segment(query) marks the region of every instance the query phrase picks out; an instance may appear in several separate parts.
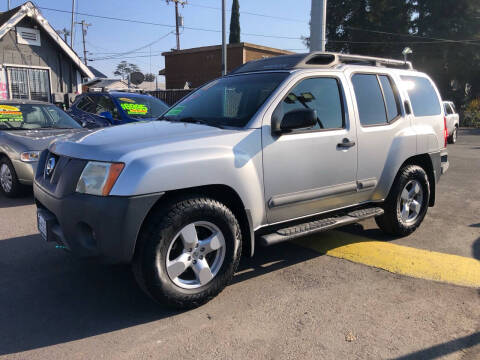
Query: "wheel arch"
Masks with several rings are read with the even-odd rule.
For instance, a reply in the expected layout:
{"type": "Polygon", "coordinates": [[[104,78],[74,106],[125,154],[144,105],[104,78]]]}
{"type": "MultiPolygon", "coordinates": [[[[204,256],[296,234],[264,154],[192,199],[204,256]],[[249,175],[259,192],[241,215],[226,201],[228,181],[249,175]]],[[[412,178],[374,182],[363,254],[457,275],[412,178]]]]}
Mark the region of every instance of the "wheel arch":
{"type": "Polygon", "coordinates": [[[242,200],[236,191],[228,185],[218,184],[208,185],[168,191],[154,204],[144,219],[142,226],[142,228],[152,212],[159,207],[170,202],[179,197],[191,195],[198,195],[211,198],[225,204],[234,214],[240,225],[242,233],[242,248],[245,255],[253,256],[255,241],[251,217],[249,209],[246,209],[242,200]]]}
{"type": "Polygon", "coordinates": [[[427,154],[420,154],[411,157],[405,160],[400,167],[396,174],[395,179],[397,178],[400,172],[405,166],[410,165],[415,165],[419,166],[424,169],[427,174],[430,187],[430,193],[429,206],[431,207],[435,205],[436,187],[436,178],[431,157],[427,154]]]}

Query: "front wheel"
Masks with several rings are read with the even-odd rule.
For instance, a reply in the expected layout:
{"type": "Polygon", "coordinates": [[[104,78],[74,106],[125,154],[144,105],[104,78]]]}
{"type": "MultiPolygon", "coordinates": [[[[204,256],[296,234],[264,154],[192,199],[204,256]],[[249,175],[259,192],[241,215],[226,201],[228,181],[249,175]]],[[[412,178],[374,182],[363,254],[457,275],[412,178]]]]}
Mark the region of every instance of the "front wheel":
{"type": "Polygon", "coordinates": [[[241,236],[240,227],[234,215],[224,204],[212,199],[200,197],[189,197],[171,202],[167,206],[156,209],[148,218],[141,232],[134,257],[133,270],[137,281],[143,290],[155,300],[179,308],[193,308],[205,303],[222,291],[232,278],[239,264],[241,253],[241,236]]]}
{"type": "Polygon", "coordinates": [[[386,233],[399,236],[407,236],[417,229],[423,220],[426,214],[428,207],[430,195],[430,187],[427,175],[423,168],[415,165],[407,165],[401,169],[395,180],[390,192],[383,206],[385,213],[375,219],[378,226],[386,233]]]}
{"type": "Polygon", "coordinates": [[[0,192],[4,195],[11,198],[17,197],[21,195],[23,188],[18,179],[14,168],[12,164],[9,159],[5,158],[0,158],[0,192]]]}

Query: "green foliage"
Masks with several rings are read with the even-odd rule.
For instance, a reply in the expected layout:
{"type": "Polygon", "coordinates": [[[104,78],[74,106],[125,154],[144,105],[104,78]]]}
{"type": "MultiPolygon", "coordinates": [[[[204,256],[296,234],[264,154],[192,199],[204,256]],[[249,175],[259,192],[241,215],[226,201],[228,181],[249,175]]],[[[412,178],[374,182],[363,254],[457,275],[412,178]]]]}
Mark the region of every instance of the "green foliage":
{"type": "Polygon", "coordinates": [[[229,43],[231,44],[240,43],[240,17],[239,4],[239,0],[233,0],[232,7],[230,24],[230,28],[229,43]]]}
{"type": "MultiPolygon", "coordinates": [[[[402,59],[402,49],[408,46],[414,51],[409,57],[416,69],[426,72],[434,79],[444,99],[452,100],[459,106],[480,95],[480,0],[337,0],[327,2],[327,50],[358,54],[402,59]],[[457,42],[436,40],[431,39],[446,39],[457,40],[457,42]],[[462,41],[473,39],[477,41],[462,41]],[[418,37],[408,35],[420,35],[418,37]]],[[[308,38],[304,41],[308,44],[308,38]]]]}
{"type": "Polygon", "coordinates": [[[143,81],[147,82],[151,82],[155,81],[155,75],[151,73],[147,73],[143,76],[145,76],[145,80],[143,81]]]}
{"type": "Polygon", "coordinates": [[[117,66],[114,75],[119,76],[123,79],[127,79],[128,75],[134,72],[140,71],[139,67],[135,64],[131,63],[127,63],[127,61],[121,61],[117,66]]]}
{"type": "Polygon", "coordinates": [[[477,98],[472,100],[466,105],[464,110],[463,115],[461,118],[461,126],[474,127],[480,128],[480,98],[477,98]]]}

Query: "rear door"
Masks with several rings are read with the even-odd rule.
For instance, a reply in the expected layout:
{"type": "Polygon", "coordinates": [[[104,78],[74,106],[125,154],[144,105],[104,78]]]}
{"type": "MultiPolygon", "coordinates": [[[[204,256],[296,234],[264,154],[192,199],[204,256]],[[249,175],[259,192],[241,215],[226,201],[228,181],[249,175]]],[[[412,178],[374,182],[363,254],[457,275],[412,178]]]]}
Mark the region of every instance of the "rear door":
{"type": "Polygon", "coordinates": [[[397,172],[396,164],[407,156],[416,151],[416,136],[410,129],[411,118],[405,114],[399,89],[393,75],[385,72],[372,73],[360,72],[351,72],[350,77],[355,96],[357,124],[358,152],[358,165],[357,178],[360,201],[382,200],[388,190],[382,188],[383,179],[389,176],[392,171],[397,172]]]}

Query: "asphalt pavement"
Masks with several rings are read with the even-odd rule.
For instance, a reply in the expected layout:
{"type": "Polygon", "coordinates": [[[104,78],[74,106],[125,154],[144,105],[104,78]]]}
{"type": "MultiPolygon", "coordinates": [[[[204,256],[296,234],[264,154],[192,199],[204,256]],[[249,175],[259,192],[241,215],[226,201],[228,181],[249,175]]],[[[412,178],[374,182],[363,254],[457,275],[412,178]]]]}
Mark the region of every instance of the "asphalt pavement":
{"type": "Polygon", "coordinates": [[[0,359],[280,359],[480,359],[480,288],[473,286],[459,286],[442,278],[426,279],[417,260],[390,267],[374,262],[391,258],[386,253],[391,247],[423,254],[448,257],[453,262],[450,272],[456,272],[455,258],[476,266],[472,260],[480,261],[480,130],[462,129],[457,144],[449,146],[450,169],[438,185],[436,206],[430,209],[424,222],[414,234],[402,239],[396,239],[383,235],[372,220],[296,243],[285,243],[266,249],[258,248],[254,259],[243,259],[232,284],[214,300],[193,311],[174,311],[154,303],[138,289],[128,266],[114,266],[78,259],[42,241],[36,230],[35,209],[31,195],[13,200],[0,197],[0,359]],[[375,261],[362,261],[363,257],[343,257],[345,247],[363,243],[361,251],[368,256],[368,241],[384,245],[379,247],[380,255],[375,261]],[[402,275],[405,267],[413,270],[411,276],[402,275]],[[341,239],[338,245],[331,240],[341,239]]]}

